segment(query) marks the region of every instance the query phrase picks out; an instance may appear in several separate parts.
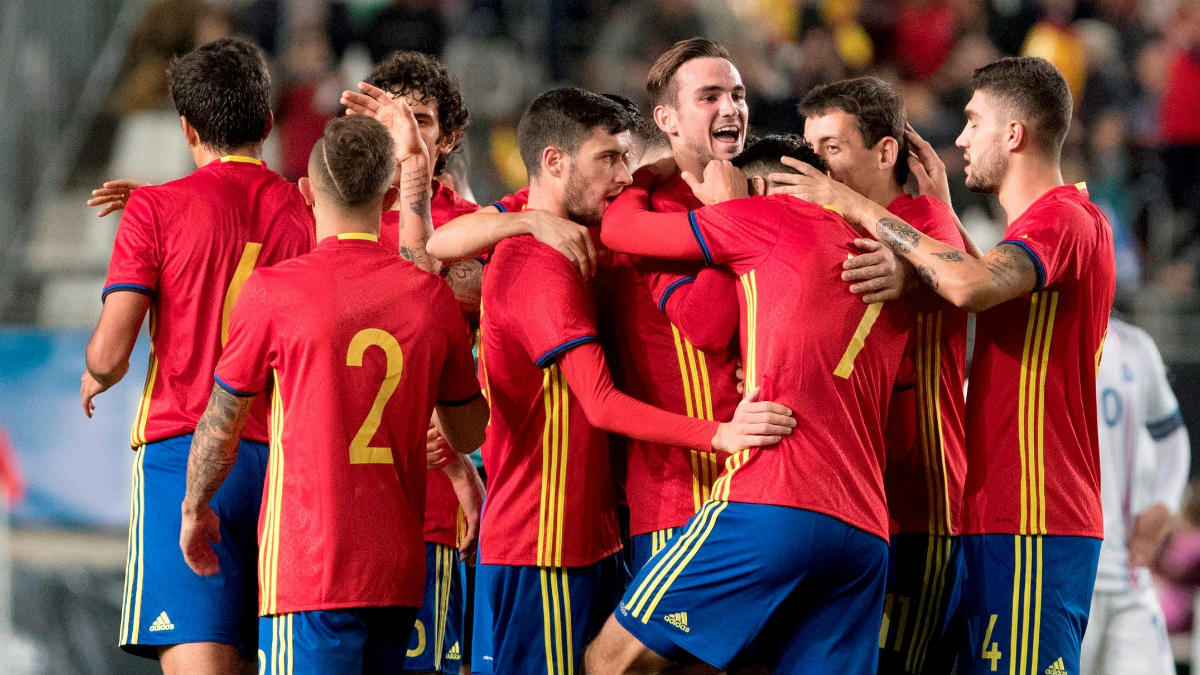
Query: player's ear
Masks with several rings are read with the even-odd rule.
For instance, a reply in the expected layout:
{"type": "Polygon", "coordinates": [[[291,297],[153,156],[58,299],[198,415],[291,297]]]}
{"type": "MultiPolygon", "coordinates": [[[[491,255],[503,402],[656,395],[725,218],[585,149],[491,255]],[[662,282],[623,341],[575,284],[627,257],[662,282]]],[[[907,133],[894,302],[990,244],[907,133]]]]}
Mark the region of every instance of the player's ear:
{"type": "Polygon", "coordinates": [[[749,193],[756,196],[767,195],[768,184],[766,179],[764,176],[755,174],[749,177],[749,193]]]}
{"type": "Polygon", "coordinates": [[[665,105],[659,105],[654,108],[652,116],[659,129],[668,135],[674,135],[677,131],[677,122],[674,109],[665,105]]]}
{"type": "MultiPolygon", "coordinates": [[[[315,206],[314,193],[310,179],[306,176],[300,178],[298,182],[298,187],[306,204],[311,208],[315,206]]],[[[389,206],[384,206],[385,211],[389,206]]]]}
{"type": "Polygon", "coordinates": [[[565,174],[566,168],[566,155],[559,147],[552,145],[544,147],[541,158],[541,166],[543,174],[547,174],[556,178],[560,178],[565,174]]]}
{"type": "Polygon", "coordinates": [[[273,129],[275,121],[273,113],[268,110],[267,116],[264,122],[263,132],[261,141],[265,141],[273,129]]]}
{"type": "Polygon", "coordinates": [[[440,155],[448,155],[455,148],[462,136],[462,131],[460,129],[449,133],[442,134],[438,140],[437,148],[440,155]]]}
{"type": "Polygon", "coordinates": [[[400,192],[399,188],[394,185],[389,185],[383,196],[382,210],[385,211],[390,210],[398,197],[400,192]]]}
{"type": "Polygon", "coordinates": [[[197,131],[188,121],[186,117],[181,115],[180,117],[182,130],[185,136],[186,141],[189,147],[196,147],[200,145],[200,139],[197,131]]]}
{"type": "Polygon", "coordinates": [[[897,161],[899,161],[899,143],[894,137],[886,136],[879,141],[876,145],[877,158],[881,169],[891,169],[895,167],[897,161]]]}
{"type": "Polygon", "coordinates": [[[1005,132],[1004,141],[1006,148],[1010,151],[1016,151],[1026,145],[1028,141],[1025,125],[1018,121],[1010,121],[1007,126],[1005,132]]]}

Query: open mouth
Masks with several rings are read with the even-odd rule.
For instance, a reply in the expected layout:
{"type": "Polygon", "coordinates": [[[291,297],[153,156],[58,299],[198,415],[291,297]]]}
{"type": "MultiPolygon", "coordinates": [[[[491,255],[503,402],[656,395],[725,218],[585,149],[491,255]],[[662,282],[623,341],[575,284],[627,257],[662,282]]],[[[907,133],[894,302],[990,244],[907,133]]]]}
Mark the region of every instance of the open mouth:
{"type": "Polygon", "coordinates": [[[728,124],[716,128],[712,133],[712,137],[717,140],[724,143],[735,144],[739,141],[741,134],[739,127],[733,124],[728,124]]]}

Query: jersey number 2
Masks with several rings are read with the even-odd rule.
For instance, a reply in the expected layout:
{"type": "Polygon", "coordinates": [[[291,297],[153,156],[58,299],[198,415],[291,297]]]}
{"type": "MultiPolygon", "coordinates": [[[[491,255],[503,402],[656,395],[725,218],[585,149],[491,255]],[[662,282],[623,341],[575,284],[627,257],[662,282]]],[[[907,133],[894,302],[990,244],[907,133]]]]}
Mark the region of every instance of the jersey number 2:
{"type": "Polygon", "coordinates": [[[349,459],[351,464],[392,464],[394,460],[390,447],[369,446],[370,442],[379,428],[386,405],[398,387],[403,369],[403,356],[401,348],[395,337],[386,331],[369,327],[358,332],[351,341],[347,353],[347,366],[362,367],[364,354],[370,346],[378,346],[384,351],[386,358],[385,374],[372,406],[349,446],[349,459]]]}

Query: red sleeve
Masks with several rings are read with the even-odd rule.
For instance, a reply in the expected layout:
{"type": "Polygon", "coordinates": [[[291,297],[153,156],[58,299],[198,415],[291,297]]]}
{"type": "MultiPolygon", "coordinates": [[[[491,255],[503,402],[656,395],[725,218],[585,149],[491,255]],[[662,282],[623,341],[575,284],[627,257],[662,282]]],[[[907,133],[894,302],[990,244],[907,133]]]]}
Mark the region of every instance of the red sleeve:
{"type": "Polygon", "coordinates": [[[1039,213],[1024,217],[1005,233],[1005,238],[999,243],[1015,245],[1021,248],[1031,257],[1037,272],[1037,281],[1034,292],[1054,284],[1079,279],[1082,272],[1079,266],[1082,254],[1094,244],[1095,234],[1078,214],[1078,207],[1073,204],[1060,204],[1057,208],[1048,208],[1039,213]]]}
{"type": "Polygon", "coordinates": [[[653,443],[683,446],[703,450],[711,450],[711,441],[719,426],[717,422],[697,419],[670,413],[636,400],[616,389],[612,382],[602,349],[596,344],[587,344],[564,354],[560,360],[560,366],[571,390],[579,399],[590,424],[602,430],[653,443]]]}
{"type": "Polygon", "coordinates": [[[132,291],[152,296],[156,290],[160,265],[153,209],[142,188],[132,193],[124,210],[117,231],[104,288],[102,292],[102,299],[113,291],[132,291]]]}
{"type": "Polygon", "coordinates": [[[603,218],[601,234],[604,245],[616,251],[656,258],[679,260],[709,260],[698,244],[690,212],[659,213],[650,210],[648,190],[644,186],[636,182],[624,190],[608,208],[603,218]]]}
{"type": "Polygon", "coordinates": [[[515,270],[499,299],[507,308],[506,315],[522,318],[510,327],[530,357],[540,369],[549,366],[565,352],[577,346],[599,341],[594,314],[594,301],[577,268],[558,252],[539,243],[527,248],[520,270],[515,270]]]}
{"type": "Polygon", "coordinates": [[[265,389],[271,364],[276,360],[271,339],[271,324],[267,301],[270,295],[266,288],[259,271],[255,271],[248,278],[231,312],[228,339],[216,366],[214,377],[217,383],[232,394],[245,397],[256,395],[265,389]]]}
{"type": "Polygon", "coordinates": [[[768,255],[778,240],[779,230],[783,222],[796,221],[785,200],[795,199],[788,196],[775,197],[750,197],[707,206],[689,213],[688,217],[695,239],[704,253],[704,260],[711,265],[720,265],[736,262],[751,263],[768,255]]]}
{"type": "Polygon", "coordinates": [[[470,331],[447,285],[439,283],[435,303],[441,307],[442,320],[446,325],[449,339],[447,347],[446,359],[442,367],[437,399],[438,405],[449,406],[463,405],[476,399],[480,394],[479,382],[476,378],[470,331]]]}
{"type": "Polygon", "coordinates": [[[692,345],[706,352],[719,352],[726,348],[737,332],[740,318],[740,310],[737,298],[737,281],[735,276],[723,269],[705,268],[693,277],[671,272],[657,272],[651,275],[652,296],[669,321],[679,329],[692,345]]]}
{"type": "Polygon", "coordinates": [[[497,201],[490,202],[487,206],[492,206],[505,213],[513,213],[523,211],[528,202],[529,187],[525,187],[515,193],[508,195],[497,201]]]}

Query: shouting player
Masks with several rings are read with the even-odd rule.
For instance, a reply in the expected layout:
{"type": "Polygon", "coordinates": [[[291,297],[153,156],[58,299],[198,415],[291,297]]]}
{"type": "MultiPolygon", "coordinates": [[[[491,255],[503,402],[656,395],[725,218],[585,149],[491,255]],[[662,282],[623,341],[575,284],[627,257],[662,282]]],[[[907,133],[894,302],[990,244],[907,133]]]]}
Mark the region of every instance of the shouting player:
{"type": "Polygon", "coordinates": [[[1072,117],[1072,98],[1063,76],[1043,58],[1004,58],[975,71],[965,127],[957,141],[968,161],[966,184],[972,190],[996,194],[1009,219],[1003,241],[979,259],[927,236],[882,207],[798,163],[807,196],[836,205],[850,218],[911,263],[928,286],[957,306],[979,314],[966,416],[968,470],[965,487],[963,551],[968,575],[963,592],[966,637],[960,647],[958,666],[961,673],[1079,673],[1080,640],[1086,626],[1103,530],[1097,433],[1096,374],[1114,291],[1114,259],[1111,230],[1103,214],[1088,199],[1084,185],[1064,185],[1059,167],[1061,148],[1072,117]]]}
{"type": "Polygon", "coordinates": [[[219,575],[201,580],[187,569],[177,544],[188,447],[211,388],[211,373],[226,343],[231,309],[251,271],[307,252],[313,245],[312,218],[295,186],[265,167],[260,149],[272,126],[268,69],[260,49],[244,40],[225,39],[199,47],[175,63],[170,74],[171,97],[181,117],[182,130],[198,169],[187,177],[160,186],[140,188],[129,197],[117,233],[103,295],[103,312],[87,349],[87,368],[80,387],[85,413],[92,415],[94,397],[122,379],[145,314],[150,313],[151,355],[145,387],[132,432],[134,457],[132,509],[120,641],[123,650],[159,659],[165,673],[236,673],[239,659],[255,658],[254,603],[257,589],[251,572],[257,559],[254,531],[266,469],[267,411],[263,397],[251,398],[239,459],[224,487],[213,498],[212,507],[222,518],[217,554],[225,561],[219,575]]]}
{"type": "MultiPolygon", "coordinates": [[[[894,394],[888,418],[889,430],[885,482],[890,520],[889,572],[880,650],[880,673],[950,672],[956,648],[945,635],[958,598],[962,579],[961,550],[953,536],[960,531],[963,482],[966,467],[963,422],[967,314],[928,291],[907,296],[913,315],[903,388],[894,394]]],[[[833,178],[898,215],[930,237],[959,249],[965,246],[950,206],[926,196],[913,198],[902,190],[909,174],[904,105],[892,87],[878,78],[862,77],[813,88],[800,105],[805,137],[825,162],[833,178]]],[[[862,261],[860,257],[846,263],[847,270],[862,261]]]]}
{"type": "MultiPolygon", "coordinates": [[[[736,272],[740,286],[742,351],[747,385],[802,411],[795,433],[784,438],[778,449],[738,451],[714,486],[712,497],[673,540],[643,567],[587,655],[588,673],[660,672],[672,663],[698,659],[721,669],[733,663],[763,663],[778,673],[875,672],[879,619],[884,596],[888,528],[882,476],[884,416],[908,333],[904,313],[863,304],[833,275],[854,248],[855,230],[834,212],[786,195],[774,195],[775,186],[764,179],[784,155],[797,153],[821,163],[804,140],[793,136],[764,138],[737,157],[758,196],[675,214],[646,211],[650,174],[611,206],[604,222],[604,243],[614,249],[665,258],[701,260],[736,272]],[[796,320],[819,315],[823,321],[796,320]]],[[[747,195],[747,176],[726,162],[711,162],[705,171],[701,198],[714,203],[747,195]]]]}
{"type": "MultiPolygon", "coordinates": [[[[424,590],[423,510],[426,474],[425,433],[435,402],[444,432],[454,447],[469,451],[481,443],[487,411],[476,380],[468,330],[446,285],[399,257],[377,237],[382,208],[395,194],[390,184],[397,163],[388,130],[375,120],[354,116],[332,120],[312,151],[301,189],[314,208],[319,245],[309,254],[252,275],[232,317],[229,344],[217,365],[211,398],[192,444],[179,544],[189,565],[200,575],[217,572],[221,564],[208,543],[215,539],[220,520],[208,504],[238,454],[237,442],[252,396],[272,383],[271,448],[265,501],[260,520],[260,672],[398,672],[404,667],[410,632],[424,590]]],[[[399,161],[405,217],[428,222],[428,159],[414,122],[399,161]]]]}

